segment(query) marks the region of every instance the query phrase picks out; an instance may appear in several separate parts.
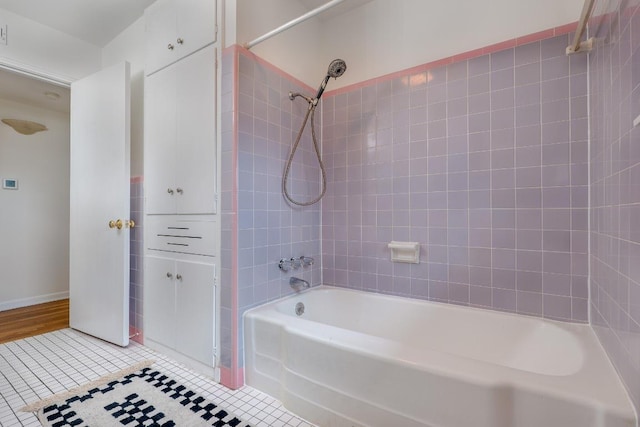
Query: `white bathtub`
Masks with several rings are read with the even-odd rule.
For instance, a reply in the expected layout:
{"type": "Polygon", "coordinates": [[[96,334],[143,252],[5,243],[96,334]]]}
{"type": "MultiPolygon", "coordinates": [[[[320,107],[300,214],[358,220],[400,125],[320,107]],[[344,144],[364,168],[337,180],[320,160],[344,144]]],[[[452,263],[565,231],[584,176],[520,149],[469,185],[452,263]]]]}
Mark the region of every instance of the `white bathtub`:
{"type": "Polygon", "coordinates": [[[245,377],[248,384],[281,400],[286,408],[320,426],[542,427],[636,427],[635,415],[625,391],[590,327],[477,309],[341,289],[324,286],[250,310],[245,315],[245,377]],[[304,315],[296,316],[295,307],[301,301],[305,307],[304,315]]]}

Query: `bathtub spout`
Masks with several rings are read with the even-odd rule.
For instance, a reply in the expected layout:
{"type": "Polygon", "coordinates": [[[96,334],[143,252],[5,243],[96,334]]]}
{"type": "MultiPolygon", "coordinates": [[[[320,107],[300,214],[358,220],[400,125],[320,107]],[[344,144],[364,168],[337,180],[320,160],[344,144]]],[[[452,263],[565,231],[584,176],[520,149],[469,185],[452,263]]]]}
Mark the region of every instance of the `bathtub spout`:
{"type": "Polygon", "coordinates": [[[297,290],[300,288],[301,283],[303,288],[308,288],[311,286],[309,282],[305,280],[295,277],[290,277],[289,283],[291,287],[297,290]]]}

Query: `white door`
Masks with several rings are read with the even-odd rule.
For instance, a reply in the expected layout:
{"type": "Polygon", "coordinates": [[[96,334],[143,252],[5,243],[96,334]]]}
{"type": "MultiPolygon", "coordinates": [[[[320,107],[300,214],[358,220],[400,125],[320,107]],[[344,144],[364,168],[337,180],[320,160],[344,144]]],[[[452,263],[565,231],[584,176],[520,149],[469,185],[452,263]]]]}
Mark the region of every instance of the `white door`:
{"type": "Polygon", "coordinates": [[[71,84],[70,192],[70,327],[121,346],[129,345],[129,237],[130,135],[130,104],[129,63],[122,63],[103,70],[71,84]],[[122,221],[122,227],[118,229],[117,220],[122,221]]]}

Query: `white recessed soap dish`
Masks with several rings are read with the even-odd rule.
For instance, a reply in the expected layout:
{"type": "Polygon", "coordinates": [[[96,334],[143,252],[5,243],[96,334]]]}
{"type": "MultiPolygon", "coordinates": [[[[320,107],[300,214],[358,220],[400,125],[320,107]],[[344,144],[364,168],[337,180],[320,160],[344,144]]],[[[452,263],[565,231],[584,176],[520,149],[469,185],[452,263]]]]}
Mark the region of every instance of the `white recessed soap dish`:
{"type": "Polygon", "coordinates": [[[392,241],[388,244],[388,248],[391,250],[391,262],[414,263],[419,263],[420,249],[420,244],[417,242],[407,242],[392,241]]]}

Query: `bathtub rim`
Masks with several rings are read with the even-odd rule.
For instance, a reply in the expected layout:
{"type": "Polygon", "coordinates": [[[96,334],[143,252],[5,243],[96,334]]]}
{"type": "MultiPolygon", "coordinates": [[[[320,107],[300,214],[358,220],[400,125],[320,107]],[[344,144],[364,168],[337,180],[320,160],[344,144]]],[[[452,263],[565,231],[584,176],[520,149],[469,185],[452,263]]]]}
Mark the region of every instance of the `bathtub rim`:
{"type": "MultiPolygon", "coordinates": [[[[362,355],[394,363],[398,363],[432,373],[443,375],[489,387],[503,387],[522,390],[537,394],[547,395],[580,404],[590,403],[595,407],[605,407],[612,413],[624,416],[633,415],[637,425],[638,418],[627,389],[621,381],[618,373],[598,339],[591,325],[582,323],[568,322],[518,314],[479,307],[466,306],[379,293],[327,285],[318,285],[252,308],[243,313],[243,323],[252,319],[274,321],[286,332],[302,335],[306,338],[325,342],[332,346],[355,352],[362,355]],[[584,366],[578,372],[565,376],[545,375],[459,355],[432,350],[420,350],[422,354],[427,353],[437,359],[439,354],[459,365],[452,368],[449,362],[440,359],[435,367],[431,358],[428,365],[385,356],[350,343],[337,340],[330,341],[319,338],[313,330],[318,327],[335,331],[346,330],[350,333],[386,342],[386,339],[284,313],[277,309],[275,305],[315,292],[330,292],[332,291],[365,295],[369,297],[396,299],[413,304],[434,304],[448,310],[471,310],[482,315],[509,316],[519,320],[526,319],[555,325],[574,334],[585,335],[589,345],[596,345],[599,353],[594,355],[584,348],[582,339],[580,339],[581,349],[584,354],[584,366]],[[576,393],[556,388],[548,384],[541,384],[538,380],[546,378],[549,382],[558,381],[558,378],[584,377],[587,370],[602,362],[603,358],[608,370],[615,374],[615,378],[608,377],[607,388],[615,387],[625,395],[611,398],[613,393],[602,393],[605,399],[580,392],[576,393]],[[478,365],[483,367],[481,375],[476,374],[472,365],[478,365]],[[301,322],[297,325],[291,325],[288,319],[294,319],[301,322]],[[504,379],[504,371],[512,374],[510,379],[504,379]],[[458,369],[461,364],[467,369],[458,369]],[[496,376],[488,376],[491,371],[496,376]]],[[[245,335],[245,353],[249,347],[246,341],[249,337],[245,335]]]]}

